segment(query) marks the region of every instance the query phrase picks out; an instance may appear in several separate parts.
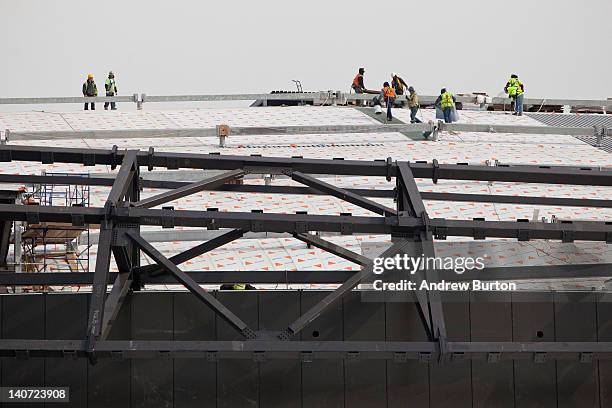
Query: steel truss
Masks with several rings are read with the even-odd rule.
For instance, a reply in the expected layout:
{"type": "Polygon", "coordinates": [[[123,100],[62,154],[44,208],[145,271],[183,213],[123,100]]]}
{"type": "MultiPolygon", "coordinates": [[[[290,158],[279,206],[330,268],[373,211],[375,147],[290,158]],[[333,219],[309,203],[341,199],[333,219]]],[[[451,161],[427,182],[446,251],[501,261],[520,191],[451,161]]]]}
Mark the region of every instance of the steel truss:
{"type": "MultiPolygon", "coordinates": [[[[611,208],[609,200],[530,197],[518,202],[516,197],[420,192],[414,178],[441,179],[612,186],[612,171],[607,169],[539,166],[480,166],[416,162],[333,160],[247,156],[223,156],[215,154],[167,153],[131,150],[72,149],[0,145],[0,161],[64,162],[88,166],[107,165],[119,169],[115,179],[77,176],[0,176],[0,182],[64,183],[111,186],[111,190],[103,207],[32,206],[0,204],[0,221],[63,222],[77,226],[100,224],[97,260],[94,273],[54,274],[0,274],[0,285],[51,285],[92,284],[87,339],[58,341],[46,340],[0,340],[0,356],[62,357],[67,355],[88,357],[93,363],[100,357],[181,356],[215,358],[250,358],[261,352],[271,358],[351,358],[358,354],[361,358],[447,360],[467,358],[495,360],[532,358],[589,359],[609,359],[612,355],[612,342],[542,343],[451,342],[447,339],[442,301],[438,292],[415,291],[414,296],[429,342],[297,342],[297,335],[330,306],[372,274],[372,260],[316,236],[312,232],[338,232],[345,235],[362,233],[392,235],[393,244],[383,255],[388,256],[409,253],[415,245],[427,256],[435,255],[434,239],[444,239],[448,236],[509,238],[520,240],[544,239],[572,242],[582,240],[612,243],[612,222],[579,222],[545,223],[526,220],[506,221],[429,219],[423,200],[494,202],[516,202],[544,205],[586,205],[597,208],[611,208]],[[106,340],[126,296],[147,284],[179,282],[245,338],[240,342],[112,341],[106,340]],[[183,272],[177,265],[242,237],[246,232],[275,232],[292,234],[295,238],[362,266],[361,271],[281,272],[183,272]],[[338,287],[292,323],[273,332],[255,331],[199,284],[234,282],[285,283],[339,283],[338,287]],[[203,190],[214,190],[288,194],[328,194],[370,211],[372,216],[293,214],[222,212],[212,207],[204,211],[175,210],[171,207],[151,208],[203,190]],[[209,229],[227,229],[222,235],[168,258],[163,255],[139,234],[142,225],[205,227],[209,229]],[[148,182],[140,178],[140,167],[176,169],[180,168],[226,170],[223,174],[192,183],[148,182]],[[395,179],[396,188],[385,190],[344,189],[320,180],[316,174],[375,176],[395,179]],[[286,175],[306,187],[255,186],[226,184],[249,173],[286,175]],[[140,190],[147,187],[166,188],[166,192],[140,200],[140,190]],[[397,208],[390,208],[366,197],[394,198],[397,208]],[[139,266],[140,250],[155,261],[155,265],[139,266]],[[109,272],[112,257],[118,266],[118,273],[109,272]],[[107,287],[111,282],[113,287],[107,297],[107,287]]],[[[485,272],[490,279],[610,276],[608,265],[573,265],[569,267],[488,268],[485,272]]],[[[433,281],[450,278],[442,271],[427,271],[426,275],[417,273],[415,279],[433,281]]]]}

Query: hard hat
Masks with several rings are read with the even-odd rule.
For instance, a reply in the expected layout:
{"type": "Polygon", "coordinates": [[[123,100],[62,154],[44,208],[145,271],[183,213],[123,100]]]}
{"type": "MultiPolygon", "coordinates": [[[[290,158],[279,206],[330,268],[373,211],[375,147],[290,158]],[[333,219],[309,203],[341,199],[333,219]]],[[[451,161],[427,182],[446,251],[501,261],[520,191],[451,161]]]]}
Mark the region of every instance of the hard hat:
{"type": "Polygon", "coordinates": [[[93,77],[93,74],[89,73],[91,74],[88,74],[87,78],[88,76],[88,79],[93,79],[94,75],[93,77]]]}

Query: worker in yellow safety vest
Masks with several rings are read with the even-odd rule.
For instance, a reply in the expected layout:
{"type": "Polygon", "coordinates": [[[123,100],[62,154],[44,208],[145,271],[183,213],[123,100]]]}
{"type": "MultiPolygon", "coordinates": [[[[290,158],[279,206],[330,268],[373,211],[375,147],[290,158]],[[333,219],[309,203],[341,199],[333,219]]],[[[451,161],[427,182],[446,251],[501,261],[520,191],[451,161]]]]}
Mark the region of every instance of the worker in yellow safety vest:
{"type": "Polygon", "coordinates": [[[452,123],[452,112],[455,107],[456,100],[455,96],[446,90],[446,88],[442,88],[440,94],[435,102],[435,106],[439,106],[443,112],[445,123],[452,123]]]}
{"type": "Polygon", "coordinates": [[[506,84],[504,88],[505,93],[507,93],[512,100],[514,104],[514,111],[513,115],[522,116],[523,111],[524,89],[524,85],[518,78],[517,74],[512,74],[510,78],[506,84]]]}
{"type": "Polygon", "coordinates": [[[220,290],[254,290],[257,289],[253,286],[249,284],[244,284],[236,283],[234,284],[225,284],[221,285],[220,290]]]}

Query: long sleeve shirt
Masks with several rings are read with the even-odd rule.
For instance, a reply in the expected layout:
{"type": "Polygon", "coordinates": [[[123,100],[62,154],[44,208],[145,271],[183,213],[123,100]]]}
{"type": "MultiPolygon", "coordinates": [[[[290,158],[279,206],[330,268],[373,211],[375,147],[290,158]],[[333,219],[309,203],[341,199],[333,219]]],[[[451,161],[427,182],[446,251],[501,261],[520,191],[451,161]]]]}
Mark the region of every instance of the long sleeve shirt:
{"type": "Polygon", "coordinates": [[[412,92],[414,93],[409,94],[408,101],[408,105],[410,108],[419,106],[419,100],[418,96],[416,92],[412,92]]]}
{"type": "Polygon", "coordinates": [[[87,97],[94,97],[98,96],[98,92],[97,87],[94,81],[92,80],[88,80],[83,84],[82,91],[83,95],[87,97]]]}

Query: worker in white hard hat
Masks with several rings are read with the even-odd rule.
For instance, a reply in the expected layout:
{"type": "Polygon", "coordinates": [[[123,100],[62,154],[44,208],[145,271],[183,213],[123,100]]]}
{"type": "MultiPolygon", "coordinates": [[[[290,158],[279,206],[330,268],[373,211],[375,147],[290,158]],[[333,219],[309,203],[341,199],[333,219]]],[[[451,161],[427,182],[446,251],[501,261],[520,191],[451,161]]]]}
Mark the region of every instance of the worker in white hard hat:
{"type": "MultiPolygon", "coordinates": [[[[83,84],[82,91],[84,97],[98,97],[98,92],[97,87],[94,81],[94,77],[92,73],[88,74],[86,82],[83,84]]],[[[91,110],[95,110],[95,103],[91,101],[91,110]]],[[[88,110],[88,104],[86,101],[84,105],[84,110],[88,110]]]]}
{"type": "MultiPolygon", "coordinates": [[[[112,96],[116,96],[117,92],[117,88],[114,74],[111,70],[108,75],[108,77],[105,82],[106,95],[107,97],[112,96]]],[[[104,107],[105,110],[108,110],[109,103],[111,107],[111,110],[116,110],[116,106],[115,102],[105,102],[104,107]]]]}

